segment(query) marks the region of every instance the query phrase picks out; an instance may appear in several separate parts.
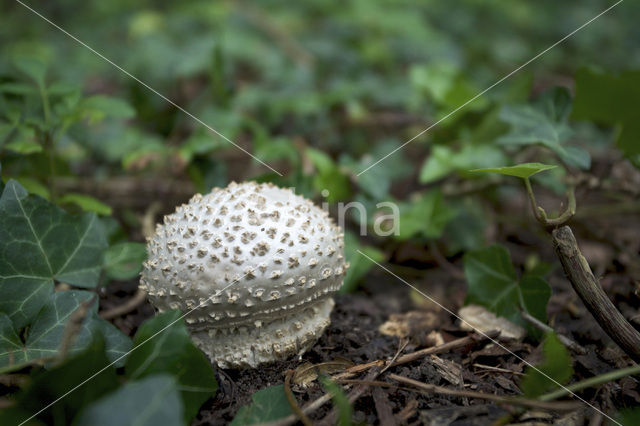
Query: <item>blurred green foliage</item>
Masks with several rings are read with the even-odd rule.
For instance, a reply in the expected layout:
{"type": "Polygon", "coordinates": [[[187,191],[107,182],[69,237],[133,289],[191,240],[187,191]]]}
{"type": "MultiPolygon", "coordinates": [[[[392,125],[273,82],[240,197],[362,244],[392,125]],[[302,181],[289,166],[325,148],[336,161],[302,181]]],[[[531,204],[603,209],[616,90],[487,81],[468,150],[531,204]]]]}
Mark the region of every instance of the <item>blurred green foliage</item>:
{"type": "MultiPolygon", "coordinates": [[[[127,71],[283,174],[274,173],[19,4],[5,4],[0,35],[0,210],[0,295],[0,331],[5,338],[3,357],[28,342],[30,332],[66,299],[85,300],[88,293],[78,289],[53,294],[54,283],[89,289],[137,277],[145,253],[142,243],[132,241],[121,223],[140,224],[130,209],[119,210],[83,192],[59,192],[57,182],[64,179],[104,181],[123,176],[189,181],[201,193],[235,180],[271,181],[327,205],[334,214],[339,202],[357,201],[367,208],[362,218],[352,209],[346,219],[346,258],[352,263],[344,289],[352,291],[373,264],[358,254],[358,249],[376,261],[384,261],[395,246],[439,240],[450,257],[464,253],[470,298],[521,324],[520,307],[544,321],[548,286],[541,277],[530,273],[519,279],[506,250],[500,246],[484,248],[493,216],[487,214],[487,199],[494,200],[505,185],[494,176],[470,172],[476,168],[520,176],[543,170],[533,162],[557,167],[531,179],[559,193],[566,189],[566,176],[590,169],[592,154],[602,148],[617,149],[635,165],[640,166],[638,106],[640,99],[639,3],[626,1],[456,113],[450,113],[612,4],[607,0],[530,1],[425,1],[357,0],[349,2],[268,0],[263,2],[190,0],[181,2],[115,0],[107,2],[62,0],[33,5],[38,11],[127,71]],[[399,206],[399,230],[383,237],[371,235],[377,218],[388,212],[376,203],[389,200],[399,206]],[[33,255],[33,266],[10,254],[17,248],[33,255]],[[361,224],[370,235],[365,243],[354,233],[361,224]],[[93,235],[87,241],[76,238],[84,232],[93,235]],[[59,240],[46,240],[51,229],[59,240]],[[430,131],[402,146],[428,127],[430,131]],[[37,226],[30,230],[26,225],[32,218],[37,226]]],[[[209,380],[212,372],[196,369],[180,374],[178,364],[200,362],[180,329],[171,335],[181,350],[176,362],[158,359],[149,371],[169,373],[151,377],[141,373],[116,391],[111,379],[94,389],[85,403],[64,408],[70,421],[81,407],[85,410],[77,422],[92,422],[100,413],[153,387],[165,388],[163,403],[184,414],[170,420],[179,423],[192,416],[214,385],[208,381],[192,404],[183,404],[180,390],[195,374],[209,380]]],[[[84,372],[90,372],[87,359],[113,358],[114,341],[103,327],[97,331],[89,323],[100,323],[93,310],[85,325],[93,332],[83,335],[70,353],[84,372]]],[[[286,416],[281,388],[268,388],[238,415],[252,419],[265,392],[276,392],[281,414],[286,416]]],[[[165,323],[167,315],[141,329],[141,335],[165,323]]],[[[21,403],[14,413],[33,412],[35,407],[21,403]]],[[[66,363],[45,373],[61,374],[66,363]]],[[[58,335],[47,348],[57,350],[58,335]]],[[[15,358],[2,362],[15,369],[15,358]]]]}

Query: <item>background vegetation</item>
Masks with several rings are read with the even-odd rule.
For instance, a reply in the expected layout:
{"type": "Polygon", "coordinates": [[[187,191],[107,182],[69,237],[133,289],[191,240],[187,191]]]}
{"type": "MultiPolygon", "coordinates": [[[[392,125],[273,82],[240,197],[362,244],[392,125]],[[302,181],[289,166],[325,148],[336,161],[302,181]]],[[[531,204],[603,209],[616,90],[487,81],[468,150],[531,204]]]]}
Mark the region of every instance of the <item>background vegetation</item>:
{"type": "MultiPolygon", "coordinates": [[[[369,207],[365,225],[371,230],[381,201],[395,201],[400,207],[400,235],[358,237],[361,218],[354,214],[347,224],[347,255],[352,265],[343,291],[355,291],[373,264],[356,252],[421,271],[434,264],[463,263],[468,285],[467,299],[528,328],[534,342],[543,336],[520,317],[522,308],[544,322],[547,318],[549,255],[528,237],[534,225],[523,206],[508,203],[523,192],[518,181],[470,170],[533,162],[559,166],[531,177],[535,188],[559,205],[569,187],[578,187],[578,204],[596,187],[604,192],[598,201],[637,213],[637,169],[640,165],[640,50],[639,3],[626,1],[367,172],[358,173],[611,5],[609,1],[425,1],[291,1],[73,2],[30,2],[40,13],[273,168],[268,169],[147,88],[19,4],[4,2],[0,28],[0,192],[0,371],[27,377],[30,386],[6,385],[13,402],[0,416],[15,421],[28,417],[110,362],[117,362],[83,390],[37,415],[40,422],[92,424],[117,410],[121,422],[131,422],[146,398],[161,394],[162,403],[152,417],[178,423],[191,420],[217,387],[213,369],[190,341],[182,323],[127,357],[126,352],[178,317],[174,312],[151,319],[135,331],[119,329],[99,315],[98,299],[112,283],[135,281],[145,254],[143,242],[157,218],[194,193],[242,180],[272,181],[320,202],[359,201],[369,207]],[[519,244],[528,248],[512,265],[508,243],[515,240],[513,229],[523,229],[519,244]],[[417,251],[434,253],[428,261],[417,251]]],[[[632,261],[614,266],[629,275],[628,285],[640,278],[632,261]]],[[[531,378],[526,386],[534,397],[550,389],[531,378]]]]}

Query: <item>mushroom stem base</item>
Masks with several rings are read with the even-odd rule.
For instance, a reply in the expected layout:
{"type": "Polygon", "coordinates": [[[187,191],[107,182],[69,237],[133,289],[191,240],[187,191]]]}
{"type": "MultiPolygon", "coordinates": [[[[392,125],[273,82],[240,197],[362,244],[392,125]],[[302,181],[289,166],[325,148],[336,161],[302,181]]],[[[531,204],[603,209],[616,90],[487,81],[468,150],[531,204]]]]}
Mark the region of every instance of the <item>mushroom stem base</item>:
{"type": "Polygon", "coordinates": [[[334,305],[333,299],[329,297],[315,302],[285,317],[266,323],[255,322],[232,329],[214,328],[191,332],[193,340],[208,357],[213,362],[221,368],[254,368],[261,364],[285,359],[294,354],[300,355],[313,346],[330,322],[330,314],[334,305]]]}

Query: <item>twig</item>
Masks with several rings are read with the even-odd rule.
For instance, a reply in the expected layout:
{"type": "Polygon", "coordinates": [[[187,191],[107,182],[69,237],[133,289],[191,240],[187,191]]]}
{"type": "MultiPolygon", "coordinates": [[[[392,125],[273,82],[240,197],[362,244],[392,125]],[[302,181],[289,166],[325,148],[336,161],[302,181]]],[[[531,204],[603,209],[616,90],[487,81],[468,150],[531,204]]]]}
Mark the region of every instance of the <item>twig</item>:
{"type": "Polygon", "coordinates": [[[542,401],[551,401],[587,388],[613,381],[632,375],[640,374],[640,363],[633,366],[609,372],[586,379],[564,387],[543,395],[537,398],[542,401]]]}
{"type": "Polygon", "coordinates": [[[552,231],[554,247],[563,267],[565,273],[575,290],[598,323],[613,340],[636,362],[640,362],[640,334],[624,317],[615,307],[593,275],[587,262],[580,252],[575,238],[571,230],[567,225],[552,231]]]}
{"type": "Polygon", "coordinates": [[[345,375],[350,375],[364,371],[374,367],[386,368],[388,365],[395,366],[415,361],[429,355],[447,352],[453,350],[470,345],[481,343],[489,339],[495,339],[500,333],[497,329],[484,334],[474,333],[469,335],[440,345],[419,350],[399,357],[394,361],[388,361],[378,360],[363,364],[356,365],[345,370],[343,374],[339,375],[338,378],[345,375]]]}
{"type": "Polygon", "coordinates": [[[478,363],[475,363],[471,365],[473,366],[482,369],[487,370],[505,373],[511,374],[519,376],[521,376],[525,374],[523,373],[511,370],[504,368],[487,365],[482,364],[478,363]]]}
{"type": "MultiPolygon", "coordinates": [[[[315,411],[331,400],[332,396],[328,393],[323,395],[314,401],[308,404],[301,409],[304,414],[309,414],[315,411]]],[[[265,423],[260,424],[260,426],[288,426],[293,424],[297,422],[299,417],[294,414],[288,416],[283,418],[276,421],[265,423]]]]}
{"type": "Polygon", "coordinates": [[[559,226],[563,224],[571,218],[576,213],[576,202],[574,188],[570,186],[568,193],[568,206],[562,214],[556,218],[548,218],[546,212],[542,207],[538,206],[531,185],[529,178],[524,178],[525,185],[534,215],[539,222],[546,227],[559,226]]]}
{"type": "Polygon", "coordinates": [[[99,314],[100,317],[107,320],[115,318],[130,312],[134,310],[138,306],[143,303],[146,297],[146,293],[144,290],[138,289],[134,295],[125,303],[114,307],[110,309],[102,311],[99,314]]]}
{"type": "Polygon", "coordinates": [[[540,330],[544,332],[554,332],[562,344],[571,349],[575,352],[583,355],[586,354],[586,350],[581,346],[574,341],[562,334],[558,333],[551,327],[534,317],[527,312],[523,310],[521,314],[524,319],[540,330]]]}
{"type": "MultiPolygon", "coordinates": [[[[353,405],[369,388],[365,385],[358,385],[347,395],[347,399],[350,405],[353,405]]],[[[332,409],[330,413],[317,424],[324,425],[335,425],[338,417],[338,411],[337,407],[332,409]]],[[[368,373],[365,377],[364,381],[372,381],[376,379],[380,374],[381,370],[374,368],[368,372],[368,373]]]]}
{"type": "Polygon", "coordinates": [[[503,396],[473,391],[451,389],[439,386],[424,383],[402,376],[389,373],[388,377],[393,380],[416,387],[429,393],[433,393],[458,397],[478,398],[499,403],[522,406],[526,407],[556,411],[571,411],[581,406],[581,403],[572,401],[562,402],[552,402],[535,400],[518,397],[503,396]]]}
{"type": "Polygon", "coordinates": [[[398,358],[404,349],[405,349],[409,342],[409,341],[410,340],[405,338],[403,342],[400,345],[398,349],[393,357],[390,361],[380,372],[380,374],[384,373],[387,370],[393,366],[394,362],[396,362],[398,358]]]}
{"type": "Polygon", "coordinates": [[[285,375],[284,388],[287,399],[291,408],[294,413],[300,420],[305,426],[312,426],[312,423],[308,417],[304,413],[300,408],[291,389],[291,379],[296,370],[288,370],[285,375]]]}
{"type": "Polygon", "coordinates": [[[484,334],[476,333],[436,346],[420,350],[400,357],[392,364],[393,366],[408,363],[422,358],[428,355],[438,354],[446,352],[470,345],[473,345],[484,342],[489,339],[494,339],[498,337],[501,332],[497,330],[493,330],[484,334]]]}

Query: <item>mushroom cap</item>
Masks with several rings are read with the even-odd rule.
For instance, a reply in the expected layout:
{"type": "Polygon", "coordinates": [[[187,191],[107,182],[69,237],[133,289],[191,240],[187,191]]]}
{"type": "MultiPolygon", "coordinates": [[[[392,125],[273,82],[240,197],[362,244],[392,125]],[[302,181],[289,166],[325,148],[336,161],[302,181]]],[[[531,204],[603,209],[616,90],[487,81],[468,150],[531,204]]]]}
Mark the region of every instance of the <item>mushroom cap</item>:
{"type": "Polygon", "coordinates": [[[141,287],[147,291],[151,303],[160,311],[177,308],[187,314],[185,319],[196,343],[220,367],[255,367],[262,363],[285,358],[291,354],[303,352],[314,343],[329,323],[329,315],[333,306],[331,295],[339,289],[348,265],[344,262],[343,234],[326,212],[290,190],[267,184],[247,183],[232,183],[224,189],[216,188],[206,195],[197,194],[157,225],[155,234],[148,242],[148,259],[143,265],[141,287]]]}

